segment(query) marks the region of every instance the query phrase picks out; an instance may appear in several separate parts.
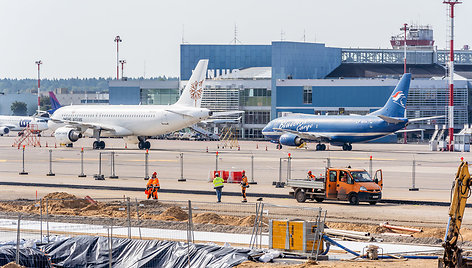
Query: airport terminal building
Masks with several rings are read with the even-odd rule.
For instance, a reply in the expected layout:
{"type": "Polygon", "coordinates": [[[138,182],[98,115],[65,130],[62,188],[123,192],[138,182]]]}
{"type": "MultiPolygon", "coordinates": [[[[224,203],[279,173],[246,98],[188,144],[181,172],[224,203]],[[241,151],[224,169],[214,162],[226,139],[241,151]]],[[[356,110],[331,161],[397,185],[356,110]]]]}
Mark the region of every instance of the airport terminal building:
{"type": "MultiPolygon", "coordinates": [[[[334,48],[317,43],[275,41],[268,45],[221,45],[181,44],[180,73],[181,81],[109,81],[110,104],[171,104],[178,99],[179,91],[190,77],[192,70],[200,59],[209,59],[206,86],[201,105],[217,111],[245,110],[239,124],[240,138],[262,138],[261,130],[271,119],[293,113],[322,114],[365,114],[382,107],[388,98],[403,72],[403,51],[399,49],[368,49],[334,48]]],[[[407,118],[443,115],[447,114],[448,91],[445,64],[448,60],[448,51],[423,48],[408,48],[407,59],[407,67],[413,78],[407,103],[407,118]]],[[[469,90],[472,86],[472,51],[460,50],[455,53],[456,64],[454,88],[455,120],[455,127],[458,131],[469,122],[469,90]]],[[[414,128],[434,129],[437,124],[444,125],[446,120],[442,118],[408,126],[414,128]]]]}

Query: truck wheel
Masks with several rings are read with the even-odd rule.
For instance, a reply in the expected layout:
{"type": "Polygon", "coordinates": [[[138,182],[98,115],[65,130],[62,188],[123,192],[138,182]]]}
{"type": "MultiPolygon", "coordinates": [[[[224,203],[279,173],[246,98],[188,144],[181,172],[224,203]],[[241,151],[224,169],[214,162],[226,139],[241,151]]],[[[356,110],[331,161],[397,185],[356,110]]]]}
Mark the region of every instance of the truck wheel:
{"type": "Polygon", "coordinates": [[[369,201],[369,204],[372,205],[376,205],[377,201],[369,201]]]}
{"type": "Polygon", "coordinates": [[[349,195],[348,200],[351,205],[358,205],[359,203],[359,199],[357,194],[355,193],[353,193],[349,195]]]}
{"type": "Polygon", "coordinates": [[[300,190],[296,192],[295,197],[297,201],[297,202],[302,203],[306,201],[306,195],[304,191],[300,190]]]}
{"type": "Polygon", "coordinates": [[[316,202],[320,203],[324,201],[324,198],[313,198],[317,201],[316,202]]]}

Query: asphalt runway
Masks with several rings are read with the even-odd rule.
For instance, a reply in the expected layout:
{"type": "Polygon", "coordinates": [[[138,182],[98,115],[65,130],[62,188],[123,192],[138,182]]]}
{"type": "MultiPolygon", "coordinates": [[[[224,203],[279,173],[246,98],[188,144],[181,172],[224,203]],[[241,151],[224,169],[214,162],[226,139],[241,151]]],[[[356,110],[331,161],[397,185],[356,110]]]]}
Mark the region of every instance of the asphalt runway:
{"type": "MultiPolygon", "coordinates": [[[[250,203],[258,195],[263,195],[266,202],[290,206],[320,206],[328,210],[331,216],[340,220],[349,216],[357,219],[415,221],[419,223],[442,223],[447,221],[447,203],[449,199],[451,186],[461,158],[468,159],[470,153],[452,152],[429,152],[428,145],[408,144],[353,144],[353,151],[344,151],[339,147],[330,147],[328,151],[316,152],[313,144],[307,149],[292,149],[285,147],[279,151],[270,142],[240,141],[240,148],[222,148],[222,142],[159,140],[151,140],[152,148],[149,152],[149,174],[156,171],[160,179],[161,189],[160,198],[167,200],[180,200],[211,201],[215,198],[209,178],[211,171],[215,170],[217,150],[219,169],[232,171],[245,170],[250,181],[254,179],[257,183],[248,189],[250,203]],[[385,203],[374,206],[361,205],[354,209],[345,202],[299,203],[288,197],[289,188],[275,188],[271,182],[279,180],[279,164],[281,158],[286,158],[290,152],[292,159],[292,178],[304,178],[308,170],[312,170],[315,175],[321,173],[329,161],[332,167],[347,167],[370,169],[370,156],[372,156],[372,170],[382,169],[384,180],[383,198],[388,200],[423,201],[439,202],[444,206],[438,207],[385,203]],[[408,191],[412,186],[412,169],[413,159],[416,163],[415,174],[417,192],[408,191]],[[178,181],[181,175],[180,153],[183,153],[183,170],[185,182],[178,181]],[[254,162],[254,174],[251,174],[251,155],[254,162]],[[371,216],[375,212],[377,216],[371,216]]],[[[84,138],[75,143],[74,148],[56,147],[54,137],[41,137],[42,148],[27,146],[25,150],[25,170],[29,175],[18,175],[22,168],[22,150],[12,147],[15,137],[0,137],[0,192],[3,199],[13,199],[22,198],[33,199],[55,191],[65,191],[79,196],[112,197],[126,196],[144,198],[144,194],[137,189],[145,187],[144,170],[145,152],[137,149],[135,145],[127,144],[121,139],[104,139],[108,149],[98,151],[91,148],[93,139],[84,138]],[[98,158],[102,152],[102,172],[106,180],[97,181],[92,177],[99,172],[98,158]],[[118,178],[111,180],[110,155],[112,151],[115,155],[115,172],[118,178]],[[81,171],[80,161],[81,147],[84,147],[84,172],[87,178],[78,178],[81,171]],[[55,176],[45,176],[49,171],[49,150],[52,150],[52,170],[55,176]],[[98,186],[105,188],[94,188],[88,186],[98,186]]],[[[223,201],[234,202],[241,201],[239,184],[227,184],[224,189],[223,201]]],[[[282,159],[282,180],[287,178],[287,161],[282,159]]],[[[472,224],[472,218],[466,215],[465,225],[469,217],[472,224]]]]}

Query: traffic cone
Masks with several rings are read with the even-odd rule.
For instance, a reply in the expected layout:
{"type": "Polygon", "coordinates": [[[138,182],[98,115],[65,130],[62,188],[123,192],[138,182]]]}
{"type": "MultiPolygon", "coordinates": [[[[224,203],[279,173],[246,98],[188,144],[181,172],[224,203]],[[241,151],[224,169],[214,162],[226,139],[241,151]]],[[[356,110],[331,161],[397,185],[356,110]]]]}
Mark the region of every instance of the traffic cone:
{"type": "Polygon", "coordinates": [[[240,151],[240,146],[238,144],[238,151],[240,151]]]}
{"type": "Polygon", "coordinates": [[[258,149],[258,144],[256,144],[256,149],[258,149]]]}
{"type": "Polygon", "coordinates": [[[208,147],[206,147],[206,151],[208,154],[208,147]]]}
{"type": "Polygon", "coordinates": [[[48,146],[48,142],[46,142],[46,149],[48,146]]]}
{"type": "Polygon", "coordinates": [[[127,149],[127,143],[125,143],[125,149],[127,149]]]}
{"type": "Polygon", "coordinates": [[[265,149],[267,151],[268,150],[267,147],[267,145],[265,149]]]}
{"type": "Polygon", "coordinates": [[[57,144],[55,142],[55,148],[57,148],[57,144]]]}

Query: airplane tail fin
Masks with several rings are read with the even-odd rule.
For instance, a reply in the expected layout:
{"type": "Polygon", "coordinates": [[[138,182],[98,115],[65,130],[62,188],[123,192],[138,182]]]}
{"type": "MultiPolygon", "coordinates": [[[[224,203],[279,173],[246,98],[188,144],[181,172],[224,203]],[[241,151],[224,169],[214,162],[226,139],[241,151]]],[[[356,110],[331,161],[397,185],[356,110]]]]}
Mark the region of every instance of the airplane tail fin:
{"type": "Polygon", "coordinates": [[[51,104],[51,109],[47,112],[51,114],[53,113],[58,109],[62,107],[58,100],[57,99],[55,95],[52,91],[49,91],[49,93],[51,104]]]}
{"type": "Polygon", "coordinates": [[[207,71],[208,65],[208,59],[201,59],[198,63],[183,91],[179,99],[176,103],[176,105],[196,107],[200,107],[203,90],[203,86],[207,71]]]}
{"type": "Polygon", "coordinates": [[[388,117],[398,118],[405,118],[405,111],[408,93],[410,88],[411,74],[406,72],[402,77],[389,98],[385,105],[380,109],[376,111],[369,114],[370,115],[378,116],[380,115],[388,117]]]}

